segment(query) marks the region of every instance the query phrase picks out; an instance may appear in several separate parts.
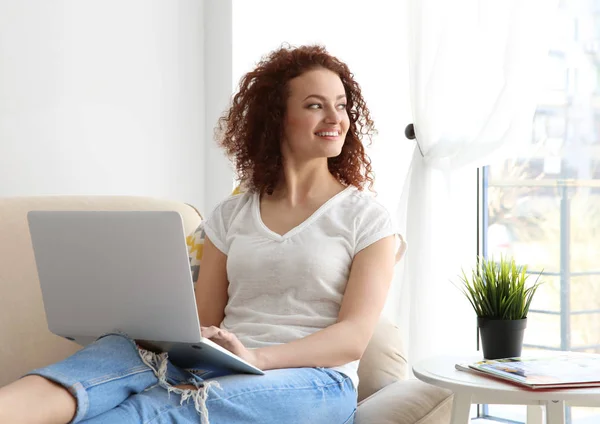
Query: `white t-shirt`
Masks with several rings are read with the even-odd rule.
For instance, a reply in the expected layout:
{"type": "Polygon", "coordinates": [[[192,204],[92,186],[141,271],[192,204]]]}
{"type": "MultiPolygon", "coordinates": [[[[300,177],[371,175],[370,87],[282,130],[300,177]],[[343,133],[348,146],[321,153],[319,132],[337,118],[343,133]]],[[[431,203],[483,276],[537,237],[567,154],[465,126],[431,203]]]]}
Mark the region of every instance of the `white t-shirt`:
{"type": "MultiPolygon", "coordinates": [[[[227,256],[228,297],[222,328],[234,333],[247,348],[256,348],[285,343],[302,338],[336,323],[354,255],[380,239],[399,233],[388,210],[369,195],[349,186],[324,204],[305,221],[282,236],[270,230],[261,219],[258,193],[248,193],[231,196],[217,206],[205,224],[206,234],[213,244],[227,256]]],[[[358,360],[333,369],[348,375],[358,388],[358,360]]]]}

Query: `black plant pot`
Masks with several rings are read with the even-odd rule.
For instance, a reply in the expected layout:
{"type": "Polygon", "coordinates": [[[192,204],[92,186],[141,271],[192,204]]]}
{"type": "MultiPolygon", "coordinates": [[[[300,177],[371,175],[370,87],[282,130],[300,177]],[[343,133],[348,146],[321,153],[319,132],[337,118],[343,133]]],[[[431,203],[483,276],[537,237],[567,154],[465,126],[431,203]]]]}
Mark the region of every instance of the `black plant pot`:
{"type": "Polygon", "coordinates": [[[486,359],[497,359],[514,357],[518,357],[521,355],[524,333],[527,322],[527,318],[516,320],[511,320],[493,319],[478,317],[478,325],[481,338],[484,357],[486,359]]]}

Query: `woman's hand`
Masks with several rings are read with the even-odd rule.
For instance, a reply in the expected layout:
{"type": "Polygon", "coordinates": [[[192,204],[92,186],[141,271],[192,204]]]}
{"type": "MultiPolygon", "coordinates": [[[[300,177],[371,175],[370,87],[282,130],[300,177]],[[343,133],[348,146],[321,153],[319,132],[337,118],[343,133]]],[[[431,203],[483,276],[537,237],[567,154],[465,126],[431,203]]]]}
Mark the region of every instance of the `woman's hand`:
{"type": "Polygon", "coordinates": [[[259,359],[256,351],[245,348],[239,340],[234,334],[215,326],[209,327],[201,327],[201,332],[202,336],[209,339],[213,342],[226,349],[252,365],[260,368],[259,359]]]}

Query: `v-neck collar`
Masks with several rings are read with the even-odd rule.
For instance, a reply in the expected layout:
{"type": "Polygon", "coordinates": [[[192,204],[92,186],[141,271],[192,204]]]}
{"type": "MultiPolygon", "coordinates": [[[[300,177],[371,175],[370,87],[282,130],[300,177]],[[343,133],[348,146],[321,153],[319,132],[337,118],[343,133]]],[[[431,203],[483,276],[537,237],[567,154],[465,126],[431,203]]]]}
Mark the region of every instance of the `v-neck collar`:
{"type": "Polygon", "coordinates": [[[277,241],[283,241],[293,236],[308,226],[317,219],[325,212],[336,202],[351,192],[354,186],[349,186],[333,196],[324,203],[305,220],[282,235],[275,232],[266,226],[262,218],[260,208],[260,193],[255,192],[253,196],[253,208],[254,216],[260,230],[268,237],[277,241]]]}

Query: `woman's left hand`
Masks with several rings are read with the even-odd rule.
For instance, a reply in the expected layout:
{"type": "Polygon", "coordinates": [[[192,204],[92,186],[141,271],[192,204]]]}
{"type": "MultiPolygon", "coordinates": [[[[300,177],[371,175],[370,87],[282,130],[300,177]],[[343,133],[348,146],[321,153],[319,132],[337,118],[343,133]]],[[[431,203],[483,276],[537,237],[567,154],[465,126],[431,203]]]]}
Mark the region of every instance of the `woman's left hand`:
{"type": "Polygon", "coordinates": [[[251,350],[246,348],[233,333],[227,331],[215,326],[209,327],[201,327],[201,332],[202,336],[208,339],[226,349],[252,365],[260,368],[258,357],[255,350],[251,350]]]}

